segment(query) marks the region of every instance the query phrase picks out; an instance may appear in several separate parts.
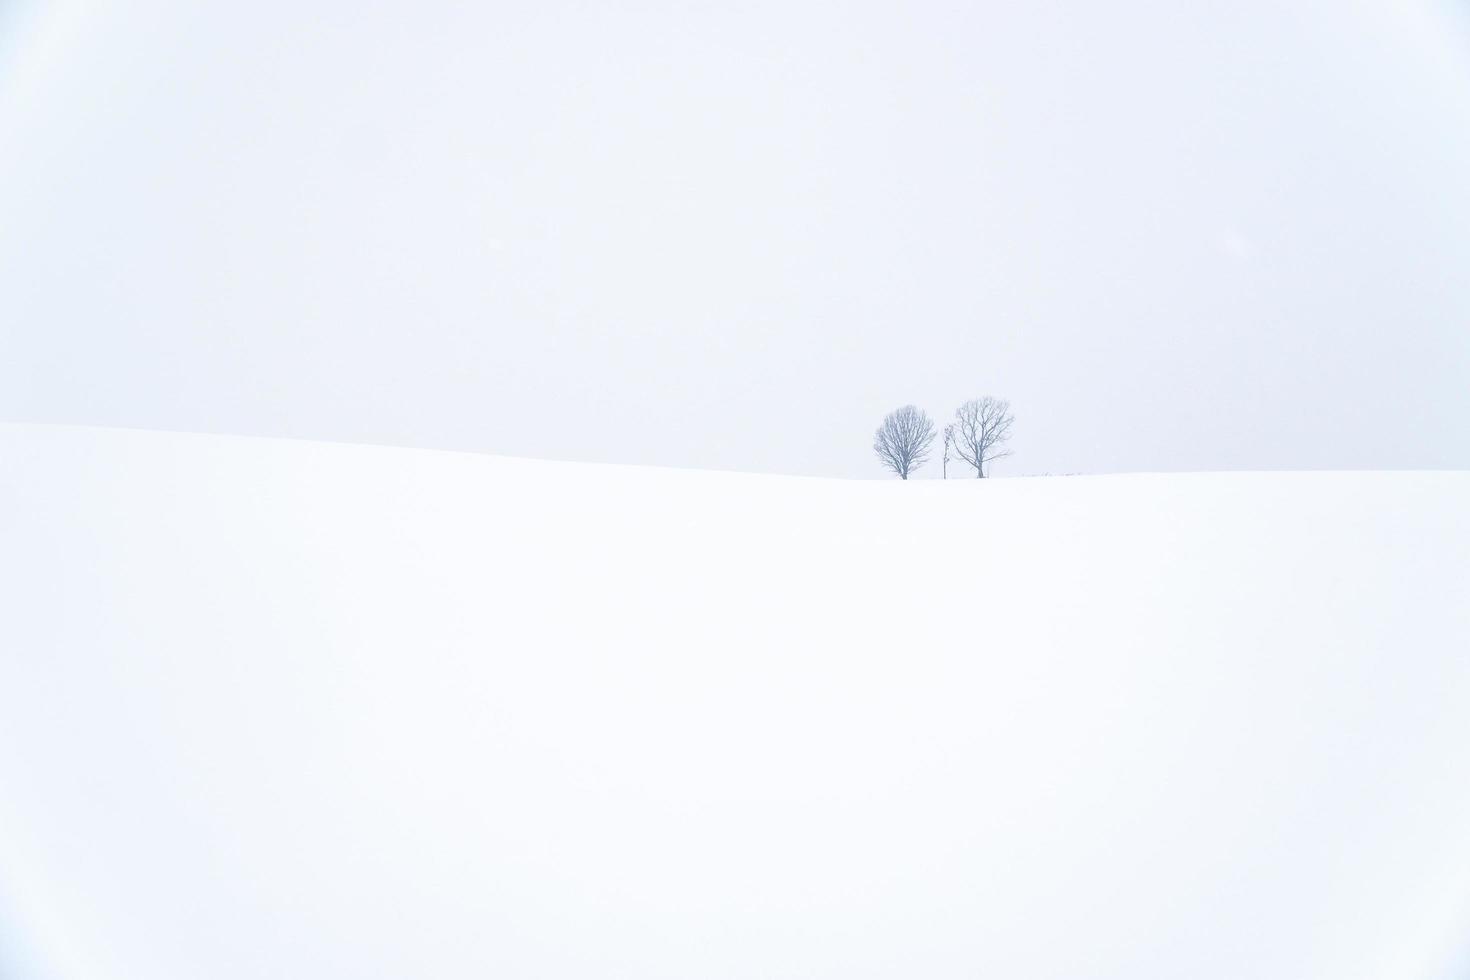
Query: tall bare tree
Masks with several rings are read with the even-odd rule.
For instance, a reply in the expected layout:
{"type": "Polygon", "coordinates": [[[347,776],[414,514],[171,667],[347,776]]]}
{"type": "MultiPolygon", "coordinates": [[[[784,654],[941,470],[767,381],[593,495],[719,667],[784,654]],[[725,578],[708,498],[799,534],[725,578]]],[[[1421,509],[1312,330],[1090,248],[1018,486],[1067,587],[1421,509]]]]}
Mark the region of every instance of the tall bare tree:
{"type": "Polygon", "coordinates": [[[953,427],[956,454],[963,460],[975,468],[977,478],[985,478],[987,465],[992,461],[1010,455],[1010,451],[1000,447],[1009,439],[1013,420],[1008,401],[987,396],[982,398],[968,401],[957,410],[953,427]]]}
{"type": "Polygon", "coordinates": [[[926,461],[930,447],[935,435],[933,423],[924,412],[912,405],[906,405],[888,414],[875,434],[874,450],[882,464],[905,480],[926,461]]]}

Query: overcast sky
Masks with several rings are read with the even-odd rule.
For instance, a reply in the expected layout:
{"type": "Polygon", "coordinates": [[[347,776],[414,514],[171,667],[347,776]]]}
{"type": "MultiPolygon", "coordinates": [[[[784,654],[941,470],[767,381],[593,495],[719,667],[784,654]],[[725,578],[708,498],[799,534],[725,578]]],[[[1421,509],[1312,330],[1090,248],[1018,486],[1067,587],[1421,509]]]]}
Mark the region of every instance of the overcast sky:
{"type": "Polygon", "coordinates": [[[1017,417],[1012,457],[995,475],[1143,470],[1470,467],[1470,39],[1464,8],[1447,0],[953,3],[435,2],[0,1],[0,418],[351,440],[545,457],[880,478],[869,446],[883,412],[910,401],[940,418],[974,395],[1009,397],[1017,417]]]}

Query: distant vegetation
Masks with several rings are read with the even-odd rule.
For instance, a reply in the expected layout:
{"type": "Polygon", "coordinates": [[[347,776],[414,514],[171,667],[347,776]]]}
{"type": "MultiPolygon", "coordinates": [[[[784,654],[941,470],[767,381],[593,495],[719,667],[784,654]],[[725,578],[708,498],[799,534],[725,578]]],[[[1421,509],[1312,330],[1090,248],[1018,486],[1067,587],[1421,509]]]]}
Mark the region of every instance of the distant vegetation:
{"type": "MultiPolygon", "coordinates": [[[[1007,401],[987,396],[965,402],[955,411],[954,420],[942,429],[942,475],[946,479],[951,454],[975,469],[975,478],[985,478],[989,462],[1011,455],[1004,445],[1009,439],[1014,419],[1007,401]]],[[[927,461],[936,433],[932,420],[920,409],[912,405],[906,405],[889,413],[875,433],[873,449],[881,464],[904,480],[927,461]]]]}

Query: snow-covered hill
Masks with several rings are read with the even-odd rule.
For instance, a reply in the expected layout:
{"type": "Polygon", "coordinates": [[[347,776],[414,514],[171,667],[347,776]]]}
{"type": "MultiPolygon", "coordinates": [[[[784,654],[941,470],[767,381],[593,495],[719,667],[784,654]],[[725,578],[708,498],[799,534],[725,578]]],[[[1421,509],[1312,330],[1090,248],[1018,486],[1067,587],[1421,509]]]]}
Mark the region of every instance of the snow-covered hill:
{"type": "Polygon", "coordinates": [[[7,980],[477,978],[1111,978],[1440,978],[1466,966],[1470,905],[1470,473],[1251,474],[866,483],[537,462],[448,453],[81,428],[0,426],[0,974],[7,980]]]}

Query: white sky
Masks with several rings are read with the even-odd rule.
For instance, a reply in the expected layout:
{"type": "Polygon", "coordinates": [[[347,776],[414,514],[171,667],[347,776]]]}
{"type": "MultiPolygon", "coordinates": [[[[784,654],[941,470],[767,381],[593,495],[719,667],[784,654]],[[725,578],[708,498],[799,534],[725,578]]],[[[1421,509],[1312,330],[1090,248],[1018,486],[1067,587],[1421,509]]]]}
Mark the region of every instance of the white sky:
{"type": "Polygon", "coordinates": [[[547,457],[877,477],[871,434],[885,410],[912,401],[938,417],[975,394],[1008,396],[1017,414],[1014,454],[995,473],[1261,468],[1470,467],[1470,38],[1461,9],[1444,2],[946,3],[351,3],[14,0],[0,9],[0,417],[392,443],[547,457]]]}

